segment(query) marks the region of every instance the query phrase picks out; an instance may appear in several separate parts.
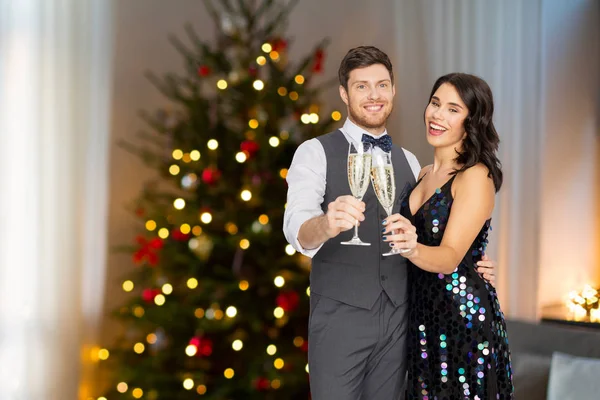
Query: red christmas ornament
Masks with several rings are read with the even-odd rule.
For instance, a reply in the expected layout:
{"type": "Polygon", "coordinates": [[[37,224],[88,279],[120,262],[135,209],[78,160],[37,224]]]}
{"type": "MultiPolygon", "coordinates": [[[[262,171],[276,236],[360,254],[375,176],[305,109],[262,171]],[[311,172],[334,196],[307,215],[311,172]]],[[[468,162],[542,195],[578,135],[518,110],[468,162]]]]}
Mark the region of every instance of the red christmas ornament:
{"type": "Polygon", "coordinates": [[[140,217],[144,216],[145,212],[144,208],[140,207],[138,207],[135,211],[136,215],[140,217]]]}
{"type": "Polygon", "coordinates": [[[216,168],[212,167],[208,167],[203,170],[201,178],[204,183],[209,185],[213,185],[217,183],[221,176],[221,172],[216,168]]]}
{"type": "Polygon", "coordinates": [[[202,77],[205,77],[211,74],[212,70],[208,66],[204,65],[201,65],[198,69],[198,75],[202,77]]]}
{"type": "Polygon", "coordinates": [[[158,238],[154,238],[150,240],[149,244],[150,248],[157,250],[162,248],[164,243],[162,239],[158,238]]]}
{"type": "Polygon", "coordinates": [[[196,337],[191,338],[189,344],[195,346],[197,349],[196,356],[211,356],[213,349],[213,344],[210,339],[199,336],[194,336],[196,337]]]}
{"type": "Polygon", "coordinates": [[[275,38],[277,39],[272,40],[272,50],[279,52],[280,52],[284,51],[287,47],[287,41],[283,39],[279,38],[275,38]]]}
{"type": "Polygon", "coordinates": [[[136,263],[140,263],[146,261],[151,265],[155,266],[158,262],[158,256],[157,252],[163,247],[164,243],[161,238],[155,238],[148,240],[141,236],[137,236],[136,240],[141,247],[133,254],[133,261],[136,263]]]}
{"type": "Polygon", "coordinates": [[[174,240],[179,241],[186,241],[190,238],[190,234],[189,233],[185,234],[181,232],[180,228],[173,228],[171,232],[171,235],[174,240]]]}
{"type": "Polygon", "coordinates": [[[270,384],[269,380],[264,377],[260,377],[254,380],[254,388],[260,391],[264,391],[270,388],[270,384]]]}
{"type": "Polygon", "coordinates": [[[147,302],[153,302],[156,296],[161,293],[161,289],[144,289],[142,293],[142,299],[147,302]]]}
{"type": "Polygon", "coordinates": [[[301,346],[300,349],[304,352],[308,352],[308,342],[306,339],[301,346]]]}
{"type": "Polygon", "coordinates": [[[209,356],[211,355],[213,350],[213,346],[212,341],[208,340],[210,339],[205,339],[201,346],[199,348],[199,353],[204,356],[209,356]]]}
{"type": "Polygon", "coordinates": [[[256,141],[252,140],[244,140],[240,145],[240,150],[246,154],[249,158],[253,157],[255,154],[260,148],[259,144],[256,141]]]}
{"type": "Polygon", "coordinates": [[[294,311],[298,307],[300,298],[297,292],[291,291],[283,292],[278,295],[276,299],[277,305],[287,312],[294,311]]]}
{"type": "Polygon", "coordinates": [[[312,70],[315,73],[321,73],[323,70],[323,66],[325,53],[324,53],[323,49],[317,49],[314,56],[314,61],[313,65],[312,70]]]}
{"type": "Polygon", "coordinates": [[[250,76],[254,78],[258,75],[258,71],[257,67],[253,66],[251,66],[248,68],[248,72],[250,76]]]}

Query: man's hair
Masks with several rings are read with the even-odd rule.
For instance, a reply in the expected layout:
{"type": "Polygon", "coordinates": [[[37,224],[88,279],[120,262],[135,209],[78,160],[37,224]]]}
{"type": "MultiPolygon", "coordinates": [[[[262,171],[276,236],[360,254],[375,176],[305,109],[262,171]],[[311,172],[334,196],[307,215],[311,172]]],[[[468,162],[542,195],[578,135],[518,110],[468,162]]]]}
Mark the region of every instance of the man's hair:
{"type": "Polygon", "coordinates": [[[379,64],[384,65],[389,72],[392,84],[394,83],[392,64],[386,53],[373,46],[359,46],[349,50],[341,62],[338,72],[339,82],[348,91],[348,84],[349,76],[352,70],[360,68],[364,68],[372,65],[379,64]]]}

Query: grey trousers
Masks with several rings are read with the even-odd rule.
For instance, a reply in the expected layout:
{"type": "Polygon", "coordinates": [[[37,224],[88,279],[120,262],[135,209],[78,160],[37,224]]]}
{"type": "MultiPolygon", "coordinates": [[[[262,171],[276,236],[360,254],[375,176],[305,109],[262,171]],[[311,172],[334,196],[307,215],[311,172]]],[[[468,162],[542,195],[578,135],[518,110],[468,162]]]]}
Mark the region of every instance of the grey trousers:
{"type": "Polygon", "coordinates": [[[408,302],[396,308],[383,291],[379,298],[371,310],[354,307],[311,292],[309,325],[308,352],[310,385],[312,400],[398,400],[404,398],[404,388],[406,376],[406,342],[408,319],[408,302]]]}

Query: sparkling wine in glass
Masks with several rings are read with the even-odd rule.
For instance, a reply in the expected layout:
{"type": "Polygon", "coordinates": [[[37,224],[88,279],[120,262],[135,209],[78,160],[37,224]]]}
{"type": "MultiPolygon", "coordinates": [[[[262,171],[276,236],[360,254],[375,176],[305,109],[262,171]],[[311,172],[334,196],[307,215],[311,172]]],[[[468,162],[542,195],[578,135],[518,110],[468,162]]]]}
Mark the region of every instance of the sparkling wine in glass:
{"type": "MultiPolygon", "coordinates": [[[[348,180],[352,195],[357,199],[361,201],[369,185],[369,176],[371,168],[371,145],[368,143],[360,143],[356,144],[350,143],[348,153],[348,162],[347,166],[348,180]]],[[[350,241],[340,243],[344,245],[349,245],[370,246],[370,243],[363,242],[358,235],[358,221],[355,222],[354,235],[350,241]]]]}
{"type": "MultiPolygon", "coordinates": [[[[395,180],[394,172],[391,157],[391,153],[377,149],[373,151],[373,156],[371,171],[371,179],[375,193],[381,205],[385,210],[388,217],[391,215],[396,195],[395,180]]],[[[382,254],[384,256],[397,255],[409,250],[401,250],[393,247],[389,252],[382,254]]]]}

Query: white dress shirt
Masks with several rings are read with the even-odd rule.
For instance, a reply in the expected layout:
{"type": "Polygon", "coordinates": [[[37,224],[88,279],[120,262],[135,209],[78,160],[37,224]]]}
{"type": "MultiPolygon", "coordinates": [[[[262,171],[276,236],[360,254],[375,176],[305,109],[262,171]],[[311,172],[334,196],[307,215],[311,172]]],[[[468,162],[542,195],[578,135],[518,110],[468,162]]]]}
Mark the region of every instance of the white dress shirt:
{"type": "MultiPolygon", "coordinates": [[[[315,138],[302,143],[295,152],[293,159],[286,178],[288,184],[287,203],[284,216],[284,234],[288,242],[299,252],[311,258],[316,254],[321,247],[310,249],[304,249],[298,241],[299,228],[308,220],[324,214],[322,207],[326,186],[327,161],[324,149],[320,141],[315,138]]],[[[372,136],[347,118],[341,130],[348,142],[360,143],[363,133],[372,136]]],[[[409,151],[402,149],[416,179],[421,169],[418,159],[409,151]]],[[[383,134],[377,137],[380,137],[387,134],[387,130],[383,134]]]]}

